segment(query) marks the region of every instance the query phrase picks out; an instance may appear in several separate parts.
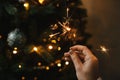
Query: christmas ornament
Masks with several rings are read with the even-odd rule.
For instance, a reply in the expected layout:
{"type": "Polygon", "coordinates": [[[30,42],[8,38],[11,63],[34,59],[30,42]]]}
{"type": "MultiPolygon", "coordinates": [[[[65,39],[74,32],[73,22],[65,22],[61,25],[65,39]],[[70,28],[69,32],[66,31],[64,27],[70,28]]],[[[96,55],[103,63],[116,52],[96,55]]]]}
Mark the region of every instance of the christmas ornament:
{"type": "Polygon", "coordinates": [[[20,47],[24,45],[26,41],[26,38],[24,34],[17,28],[15,30],[11,31],[8,35],[7,41],[9,46],[12,46],[10,47],[15,46],[20,47]]]}
{"type": "Polygon", "coordinates": [[[9,4],[5,6],[5,8],[6,12],[10,15],[15,15],[16,14],[18,10],[17,9],[14,5],[9,4]]]}

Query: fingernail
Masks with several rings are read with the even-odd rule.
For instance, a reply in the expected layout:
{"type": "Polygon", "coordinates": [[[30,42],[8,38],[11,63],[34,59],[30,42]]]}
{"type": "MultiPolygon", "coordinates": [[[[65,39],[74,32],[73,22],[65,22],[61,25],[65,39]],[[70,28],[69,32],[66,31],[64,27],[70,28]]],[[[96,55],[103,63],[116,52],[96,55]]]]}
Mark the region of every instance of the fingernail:
{"type": "Polygon", "coordinates": [[[68,51],[70,52],[68,53],[73,54],[73,51],[71,50],[68,51]]]}

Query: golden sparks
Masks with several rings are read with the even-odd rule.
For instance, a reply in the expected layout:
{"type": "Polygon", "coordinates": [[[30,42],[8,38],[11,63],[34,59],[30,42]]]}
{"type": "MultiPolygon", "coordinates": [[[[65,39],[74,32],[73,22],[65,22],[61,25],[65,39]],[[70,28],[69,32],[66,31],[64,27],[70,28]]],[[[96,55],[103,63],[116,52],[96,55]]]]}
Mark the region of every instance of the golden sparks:
{"type": "Polygon", "coordinates": [[[108,51],[108,49],[104,46],[100,46],[100,50],[105,53],[109,52],[108,51]]]}

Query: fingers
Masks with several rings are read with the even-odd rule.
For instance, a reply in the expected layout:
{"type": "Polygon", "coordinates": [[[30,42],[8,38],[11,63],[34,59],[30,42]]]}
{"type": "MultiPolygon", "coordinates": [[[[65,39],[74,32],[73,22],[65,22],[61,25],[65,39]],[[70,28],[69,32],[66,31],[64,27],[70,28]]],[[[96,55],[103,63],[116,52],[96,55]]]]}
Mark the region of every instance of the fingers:
{"type": "Polygon", "coordinates": [[[65,58],[65,60],[69,60],[67,61],[71,60],[70,55],[70,53],[69,52],[65,52],[64,54],[65,58]]]}
{"type": "Polygon", "coordinates": [[[76,53],[75,51],[72,51],[70,52],[71,55],[70,56],[73,62],[73,64],[75,65],[76,71],[78,68],[82,68],[83,64],[78,53],[76,53]],[[72,54],[71,53],[72,53],[72,54]]]}
{"type": "MultiPolygon", "coordinates": [[[[82,63],[81,59],[82,61],[83,56],[79,56],[78,52],[70,50],[70,51],[65,53],[64,55],[68,58],[72,60],[74,65],[75,65],[75,69],[82,68],[83,63],[82,63]]],[[[67,58],[67,60],[68,60],[68,59],[67,58]]]]}
{"type": "Polygon", "coordinates": [[[92,52],[85,46],[79,45],[74,45],[76,46],[72,46],[70,49],[74,51],[79,51],[85,55],[85,56],[89,56],[87,57],[93,56],[92,52]]]}
{"type": "Polygon", "coordinates": [[[90,50],[85,46],[79,45],[74,45],[76,46],[72,46],[69,51],[70,52],[65,53],[64,55],[68,57],[72,60],[74,64],[76,69],[81,68],[82,68],[82,67],[84,64],[84,62],[88,62],[91,61],[91,60],[93,57],[94,56],[90,50]]]}

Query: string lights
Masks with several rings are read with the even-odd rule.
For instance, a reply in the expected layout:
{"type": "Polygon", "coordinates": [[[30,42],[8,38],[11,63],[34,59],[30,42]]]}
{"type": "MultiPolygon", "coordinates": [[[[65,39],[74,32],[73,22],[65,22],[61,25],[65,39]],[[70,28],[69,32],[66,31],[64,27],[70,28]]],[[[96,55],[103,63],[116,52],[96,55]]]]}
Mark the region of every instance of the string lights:
{"type": "Polygon", "coordinates": [[[29,10],[30,5],[28,4],[30,3],[26,2],[22,5],[24,6],[26,10],[29,10]]]}
{"type": "MultiPolygon", "coordinates": [[[[35,73],[38,71],[38,72],[45,71],[45,72],[54,70],[60,72],[62,71],[70,65],[70,61],[67,59],[65,59],[63,55],[65,50],[69,49],[70,45],[77,41],[78,40],[80,36],[78,36],[78,31],[80,31],[76,28],[80,26],[75,26],[73,25],[77,23],[73,22],[76,21],[71,13],[73,13],[73,8],[75,8],[72,4],[76,2],[69,0],[63,1],[65,0],[18,0],[15,5],[14,4],[10,4],[13,6],[7,11],[9,12],[13,12],[14,9],[11,8],[15,8],[16,10],[16,12],[11,16],[14,16],[14,21],[10,16],[10,27],[13,26],[12,30],[13,29],[16,27],[16,29],[12,31],[11,32],[8,36],[7,42],[8,42],[9,49],[10,50],[6,51],[8,56],[9,56],[10,61],[18,65],[10,65],[12,69],[14,69],[15,72],[18,73],[20,72],[20,76],[21,80],[25,80],[28,79],[24,72],[28,73],[31,72],[35,73]],[[43,28],[48,30],[49,31],[45,31],[45,36],[44,33],[42,30],[43,28]],[[51,26],[50,27],[50,28],[47,27],[51,26]],[[27,15],[26,13],[27,11],[27,15]]],[[[39,79],[36,73],[32,78],[32,80],[36,80],[39,79]]],[[[3,36],[0,35],[0,41],[3,36]]],[[[78,3],[77,2],[76,6],[77,8],[78,3]]],[[[78,20],[81,18],[77,19],[78,20]]]]}
{"type": "Polygon", "coordinates": [[[44,0],[38,0],[39,3],[42,4],[44,3],[44,0]]]}

